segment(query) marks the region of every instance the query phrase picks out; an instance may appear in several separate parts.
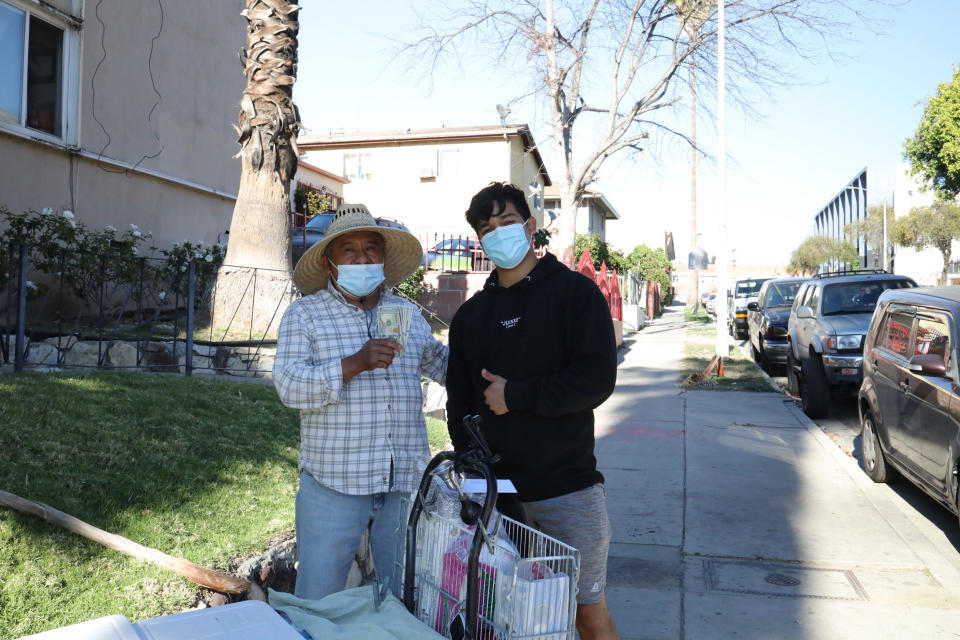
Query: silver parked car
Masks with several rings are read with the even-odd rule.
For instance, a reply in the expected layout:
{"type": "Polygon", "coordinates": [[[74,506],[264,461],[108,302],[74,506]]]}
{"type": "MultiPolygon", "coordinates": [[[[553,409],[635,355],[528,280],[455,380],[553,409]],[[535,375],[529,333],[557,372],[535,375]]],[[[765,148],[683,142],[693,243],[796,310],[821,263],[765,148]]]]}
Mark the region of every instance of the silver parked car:
{"type": "Polygon", "coordinates": [[[916,283],[910,278],[881,271],[862,271],[858,272],[838,272],[817,274],[801,286],[794,301],[788,321],[787,339],[790,345],[787,354],[787,374],[791,393],[800,395],[803,410],[811,418],[825,418],[829,410],[830,390],[845,387],[859,388],[862,380],[863,340],[880,295],[884,290],[916,287],[916,283]]]}

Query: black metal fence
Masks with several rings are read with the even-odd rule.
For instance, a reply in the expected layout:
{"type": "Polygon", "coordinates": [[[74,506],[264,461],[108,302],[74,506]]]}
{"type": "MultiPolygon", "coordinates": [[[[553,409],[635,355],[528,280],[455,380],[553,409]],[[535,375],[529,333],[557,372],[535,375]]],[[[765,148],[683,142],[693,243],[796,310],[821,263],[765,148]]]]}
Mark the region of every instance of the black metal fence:
{"type": "Polygon", "coordinates": [[[2,257],[7,277],[0,280],[0,322],[5,323],[0,336],[0,360],[15,371],[61,369],[107,369],[175,372],[186,375],[213,374],[259,377],[272,372],[277,330],[284,308],[299,296],[287,272],[237,267],[225,268],[232,273],[229,291],[222,286],[221,269],[209,260],[170,260],[132,256],[118,262],[108,248],[97,263],[82,270],[70,269],[70,250],[62,249],[59,256],[45,261],[45,272],[30,264],[31,249],[25,245],[10,245],[2,257]],[[51,264],[59,266],[59,270],[49,274],[51,264]]]}

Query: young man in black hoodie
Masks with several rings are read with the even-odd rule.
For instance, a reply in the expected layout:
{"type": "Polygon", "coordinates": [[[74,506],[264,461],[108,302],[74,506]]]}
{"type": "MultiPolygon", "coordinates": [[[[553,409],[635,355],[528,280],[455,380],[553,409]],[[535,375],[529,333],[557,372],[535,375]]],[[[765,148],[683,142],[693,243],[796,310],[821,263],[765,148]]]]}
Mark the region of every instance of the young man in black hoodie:
{"type": "Polygon", "coordinates": [[[595,466],[593,410],[613,392],[616,379],[617,354],[610,310],[597,285],[588,278],[567,268],[549,253],[538,259],[531,244],[536,225],[523,192],[512,184],[492,183],[473,197],[465,216],[480,238],[486,255],[497,265],[483,289],[461,306],[452,321],[449,336],[450,352],[446,384],[448,427],[454,447],[460,451],[469,444],[462,422],[464,415],[480,414],[482,431],[493,451],[501,456],[495,470],[498,477],[513,480],[529,524],[581,551],[581,569],[577,599],[577,628],[583,640],[619,638],[604,596],[610,533],[602,475],[595,466]]]}

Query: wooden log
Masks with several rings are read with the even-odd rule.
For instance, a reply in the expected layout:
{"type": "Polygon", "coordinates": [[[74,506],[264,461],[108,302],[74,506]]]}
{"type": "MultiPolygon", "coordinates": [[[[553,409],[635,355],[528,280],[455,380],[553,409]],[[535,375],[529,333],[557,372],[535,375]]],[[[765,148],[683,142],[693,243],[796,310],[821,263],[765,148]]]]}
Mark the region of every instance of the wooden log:
{"type": "Polygon", "coordinates": [[[709,378],[716,370],[718,376],[722,377],[722,371],[723,365],[721,356],[715,354],[711,359],[705,369],[701,372],[701,376],[705,379],[709,378]]]}
{"type": "Polygon", "coordinates": [[[45,504],[31,501],[0,489],[0,505],[9,507],[27,515],[31,515],[85,537],[100,544],[135,558],[147,561],[170,570],[199,585],[219,592],[231,594],[247,594],[255,585],[246,580],[210,569],[181,558],[174,557],[157,550],[141,545],[122,536],[105,531],[45,504]]]}

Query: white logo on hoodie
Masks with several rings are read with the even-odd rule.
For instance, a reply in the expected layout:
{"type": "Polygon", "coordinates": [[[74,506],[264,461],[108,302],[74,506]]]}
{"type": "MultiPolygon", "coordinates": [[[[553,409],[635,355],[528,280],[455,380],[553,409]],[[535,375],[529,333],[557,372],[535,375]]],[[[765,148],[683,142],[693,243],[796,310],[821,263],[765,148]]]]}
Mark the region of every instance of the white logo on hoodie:
{"type": "Polygon", "coordinates": [[[517,325],[521,318],[522,317],[518,317],[501,321],[502,326],[507,329],[510,329],[517,325]]]}

